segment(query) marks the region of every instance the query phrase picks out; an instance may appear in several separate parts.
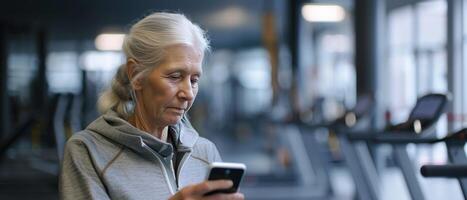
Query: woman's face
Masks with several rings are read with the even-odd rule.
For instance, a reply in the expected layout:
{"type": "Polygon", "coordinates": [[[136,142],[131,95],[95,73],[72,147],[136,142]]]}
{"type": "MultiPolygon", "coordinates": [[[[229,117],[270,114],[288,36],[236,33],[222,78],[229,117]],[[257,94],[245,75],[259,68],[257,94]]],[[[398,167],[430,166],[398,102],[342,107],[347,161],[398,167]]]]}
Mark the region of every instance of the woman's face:
{"type": "Polygon", "coordinates": [[[192,105],[198,92],[198,83],[202,73],[202,67],[203,53],[190,46],[182,45],[175,45],[167,48],[165,52],[165,58],[162,63],[154,68],[148,75],[146,80],[142,82],[142,86],[140,90],[140,94],[143,98],[143,106],[148,122],[160,126],[164,126],[173,125],[179,122],[184,114],[192,105]]]}

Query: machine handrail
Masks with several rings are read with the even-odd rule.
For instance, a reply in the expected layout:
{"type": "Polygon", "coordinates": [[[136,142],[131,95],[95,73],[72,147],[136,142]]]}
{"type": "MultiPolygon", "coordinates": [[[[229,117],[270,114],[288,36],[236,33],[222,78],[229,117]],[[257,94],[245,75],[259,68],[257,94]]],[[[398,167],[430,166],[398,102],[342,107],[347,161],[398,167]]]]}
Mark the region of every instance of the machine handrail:
{"type": "Polygon", "coordinates": [[[456,178],[467,177],[467,164],[448,164],[446,165],[423,165],[420,170],[421,174],[425,177],[447,177],[456,178]]]}

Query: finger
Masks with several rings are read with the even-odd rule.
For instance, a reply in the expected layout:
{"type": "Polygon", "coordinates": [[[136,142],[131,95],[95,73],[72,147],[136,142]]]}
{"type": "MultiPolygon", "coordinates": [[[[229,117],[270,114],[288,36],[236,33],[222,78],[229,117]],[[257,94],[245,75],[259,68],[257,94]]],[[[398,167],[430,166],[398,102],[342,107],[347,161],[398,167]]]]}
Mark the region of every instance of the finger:
{"type": "Polygon", "coordinates": [[[240,193],[236,193],[232,194],[232,200],[244,200],[244,194],[240,193]]]}
{"type": "Polygon", "coordinates": [[[204,200],[244,200],[244,195],[242,193],[238,193],[226,194],[218,193],[220,194],[211,195],[204,198],[204,200]]]}
{"type": "Polygon", "coordinates": [[[195,194],[199,194],[201,195],[209,192],[215,190],[223,189],[227,189],[233,186],[233,185],[232,181],[228,180],[217,180],[215,181],[206,181],[202,183],[198,184],[193,187],[193,193],[195,194]]]}

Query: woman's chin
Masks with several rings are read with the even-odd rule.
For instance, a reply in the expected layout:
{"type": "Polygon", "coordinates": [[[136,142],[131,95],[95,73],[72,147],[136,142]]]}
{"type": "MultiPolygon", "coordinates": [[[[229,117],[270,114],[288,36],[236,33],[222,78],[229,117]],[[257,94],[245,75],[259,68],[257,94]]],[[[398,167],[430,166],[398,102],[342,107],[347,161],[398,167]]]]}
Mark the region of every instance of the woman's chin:
{"type": "Polygon", "coordinates": [[[180,116],[172,116],[168,118],[166,119],[168,120],[166,120],[169,125],[175,125],[179,123],[181,121],[182,117],[180,116]]]}

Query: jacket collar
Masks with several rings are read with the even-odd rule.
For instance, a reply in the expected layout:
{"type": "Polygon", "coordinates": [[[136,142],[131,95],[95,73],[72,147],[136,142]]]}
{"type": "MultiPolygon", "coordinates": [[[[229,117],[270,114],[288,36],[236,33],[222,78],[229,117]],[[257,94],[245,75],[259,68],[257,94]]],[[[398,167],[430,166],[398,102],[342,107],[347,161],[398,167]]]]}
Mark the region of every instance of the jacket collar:
{"type": "MultiPolygon", "coordinates": [[[[89,125],[86,129],[97,133],[116,142],[137,152],[143,153],[147,151],[145,145],[149,147],[163,157],[167,157],[171,155],[173,151],[172,145],[136,128],[125,120],[119,117],[117,113],[113,111],[109,111],[97,119],[89,125]]],[[[177,124],[169,127],[169,133],[175,144],[177,151],[191,151],[199,137],[198,133],[192,128],[181,122],[177,124]]]]}

